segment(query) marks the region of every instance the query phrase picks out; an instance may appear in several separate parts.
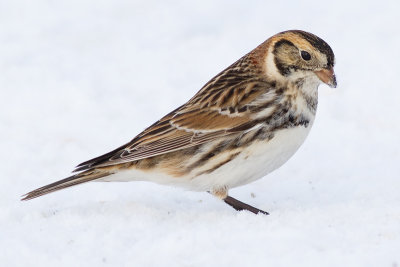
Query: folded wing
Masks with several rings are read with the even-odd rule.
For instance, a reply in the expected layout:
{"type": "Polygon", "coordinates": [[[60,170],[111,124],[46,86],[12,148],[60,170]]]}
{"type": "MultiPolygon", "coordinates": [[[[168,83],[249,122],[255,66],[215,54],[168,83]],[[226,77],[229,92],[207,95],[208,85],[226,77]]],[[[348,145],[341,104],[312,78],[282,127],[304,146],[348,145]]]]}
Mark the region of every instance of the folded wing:
{"type": "Polygon", "coordinates": [[[259,75],[251,74],[244,65],[249,64],[247,58],[243,58],[219,74],[210,81],[190,100],[185,104],[167,115],[143,131],[130,142],[106,154],[82,163],[76,167],[75,172],[88,170],[98,167],[108,166],[140,160],[206,143],[225,136],[235,134],[240,131],[244,131],[255,126],[251,122],[252,108],[257,100],[266,94],[272,99],[271,89],[273,85],[259,79],[259,75]]]}

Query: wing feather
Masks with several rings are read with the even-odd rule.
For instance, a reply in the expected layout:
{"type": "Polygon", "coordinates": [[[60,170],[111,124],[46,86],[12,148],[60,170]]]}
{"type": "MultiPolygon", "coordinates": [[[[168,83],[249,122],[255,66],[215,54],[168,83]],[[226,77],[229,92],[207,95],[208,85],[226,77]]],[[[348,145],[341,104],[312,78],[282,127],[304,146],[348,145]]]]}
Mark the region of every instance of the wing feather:
{"type": "Polygon", "coordinates": [[[82,163],[73,171],[82,171],[98,167],[114,165],[139,160],[164,154],[206,143],[228,135],[232,135],[255,126],[251,121],[252,117],[251,104],[268,93],[270,97],[273,86],[261,78],[258,72],[251,75],[248,66],[251,62],[244,57],[208,82],[196,95],[185,104],[167,115],[146,129],[127,144],[97,158],[82,163]]]}

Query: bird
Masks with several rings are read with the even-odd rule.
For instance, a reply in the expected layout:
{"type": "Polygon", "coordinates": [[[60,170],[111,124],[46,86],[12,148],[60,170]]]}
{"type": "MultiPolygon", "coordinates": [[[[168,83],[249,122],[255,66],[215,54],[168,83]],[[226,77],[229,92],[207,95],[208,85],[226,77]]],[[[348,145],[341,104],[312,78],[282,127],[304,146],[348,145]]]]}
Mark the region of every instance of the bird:
{"type": "Polygon", "coordinates": [[[164,185],[180,187],[193,191],[208,192],[226,203],[238,211],[246,210],[256,214],[260,213],[265,214],[269,213],[233,198],[228,193],[230,189],[250,183],[263,177],[280,167],[295,153],[304,141],[313,125],[318,103],[318,88],[321,83],[334,88],[338,85],[334,71],[335,57],[332,49],[326,42],[314,34],[300,30],[288,30],[272,36],[207,82],[191,99],[154,123],[127,143],[110,152],[84,162],[76,166],[71,176],[39,188],[23,195],[21,200],[29,200],[59,190],[91,181],[149,181],[164,185]]]}

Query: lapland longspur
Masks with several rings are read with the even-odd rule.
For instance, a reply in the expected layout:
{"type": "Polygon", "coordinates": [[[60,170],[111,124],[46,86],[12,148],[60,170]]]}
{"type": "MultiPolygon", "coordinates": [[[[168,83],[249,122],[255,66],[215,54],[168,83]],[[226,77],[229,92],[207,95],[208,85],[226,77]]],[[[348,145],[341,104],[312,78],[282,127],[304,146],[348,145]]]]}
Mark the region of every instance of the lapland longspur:
{"type": "Polygon", "coordinates": [[[72,176],[37,189],[24,195],[22,200],[29,200],[62,189],[90,181],[149,181],[167,185],[179,186],[196,191],[207,191],[223,200],[237,210],[245,209],[254,213],[265,212],[228,196],[228,189],[249,183],[266,175],[279,167],[289,159],[304,141],[313,123],[317,107],[318,97],[318,87],[322,82],[336,88],[336,80],[333,68],[335,63],[334,53],[327,43],[313,34],[298,30],[292,30],[276,34],[213,78],[196,94],[186,103],[168,114],[136,136],[132,141],[108,153],[82,163],[76,167],[72,176]]]}

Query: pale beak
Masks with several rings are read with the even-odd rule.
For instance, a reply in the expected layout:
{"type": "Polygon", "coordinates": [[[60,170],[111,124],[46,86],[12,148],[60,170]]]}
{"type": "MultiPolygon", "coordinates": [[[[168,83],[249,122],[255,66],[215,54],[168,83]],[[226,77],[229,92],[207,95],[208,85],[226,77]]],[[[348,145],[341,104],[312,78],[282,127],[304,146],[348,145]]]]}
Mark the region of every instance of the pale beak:
{"type": "Polygon", "coordinates": [[[336,88],[337,84],[336,77],[333,68],[328,68],[330,69],[322,69],[314,72],[322,82],[323,82],[332,88],[336,88]]]}

